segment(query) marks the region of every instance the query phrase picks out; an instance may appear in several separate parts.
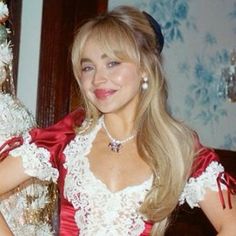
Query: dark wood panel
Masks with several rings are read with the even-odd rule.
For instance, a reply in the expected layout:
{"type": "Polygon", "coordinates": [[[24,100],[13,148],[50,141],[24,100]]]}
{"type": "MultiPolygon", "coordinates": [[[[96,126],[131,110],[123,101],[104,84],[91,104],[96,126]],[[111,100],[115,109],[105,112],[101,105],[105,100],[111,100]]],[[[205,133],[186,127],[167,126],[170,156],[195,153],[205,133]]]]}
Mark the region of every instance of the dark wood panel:
{"type": "Polygon", "coordinates": [[[44,0],[43,5],[42,27],[41,38],[41,48],[39,72],[37,107],[37,121],[40,126],[45,127],[54,123],[60,119],[69,112],[70,109],[76,104],[79,97],[74,86],[74,77],[72,72],[70,56],[70,50],[75,30],[86,18],[91,17],[101,11],[105,10],[107,6],[107,1],[103,0],[91,1],[84,1],[72,0],[68,1],[62,0],[44,0]]]}

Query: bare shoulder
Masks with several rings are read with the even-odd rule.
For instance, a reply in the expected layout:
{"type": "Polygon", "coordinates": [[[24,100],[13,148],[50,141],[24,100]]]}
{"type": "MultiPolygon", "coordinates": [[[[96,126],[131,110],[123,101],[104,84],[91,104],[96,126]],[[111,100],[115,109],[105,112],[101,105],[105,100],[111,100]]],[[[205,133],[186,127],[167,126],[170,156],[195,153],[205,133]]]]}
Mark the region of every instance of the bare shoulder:
{"type": "Polygon", "coordinates": [[[13,157],[9,156],[0,162],[0,195],[7,192],[12,189],[14,188],[26,180],[30,178],[24,171],[22,160],[20,157],[13,157]]]}

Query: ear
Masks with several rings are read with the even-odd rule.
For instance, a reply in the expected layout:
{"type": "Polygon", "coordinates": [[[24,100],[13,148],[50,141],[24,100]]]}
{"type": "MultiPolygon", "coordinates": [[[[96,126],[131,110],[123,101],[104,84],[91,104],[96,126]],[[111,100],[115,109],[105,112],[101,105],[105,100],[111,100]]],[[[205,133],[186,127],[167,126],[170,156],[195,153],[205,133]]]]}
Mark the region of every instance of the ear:
{"type": "Polygon", "coordinates": [[[143,78],[147,77],[147,73],[145,72],[141,72],[141,78],[143,78]]]}
{"type": "Polygon", "coordinates": [[[148,74],[144,67],[145,66],[140,66],[139,70],[140,78],[143,79],[144,77],[148,77],[148,74]]]}

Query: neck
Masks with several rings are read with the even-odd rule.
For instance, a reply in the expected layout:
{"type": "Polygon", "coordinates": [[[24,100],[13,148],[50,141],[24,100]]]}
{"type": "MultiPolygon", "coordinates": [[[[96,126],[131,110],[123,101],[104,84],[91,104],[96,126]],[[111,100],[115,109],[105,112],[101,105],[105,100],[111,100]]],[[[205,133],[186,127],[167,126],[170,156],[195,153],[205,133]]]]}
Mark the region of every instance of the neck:
{"type": "MultiPolygon", "coordinates": [[[[106,134],[106,136],[108,136],[110,143],[109,141],[108,147],[109,147],[111,151],[119,153],[120,149],[124,146],[122,145],[125,144],[130,141],[136,136],[136,132],[131,133],[133,134],[125,135],[127,136],[122,135],[122,138],[117,138],[111,134],[111,133],[108,129],[105,123],[105,120],[103,120],[102,123],[102,125],[106,134]]],[[[115,127],[117,126],[112,126],[115,127]]]]}
{"type": "Polygon", "coordinates": [[[134,123],[134,119],[130,116],[122,116],[114,114],[105,114],[104,117],[104,122],[107,129],[112,137],[116,139],[121,140],[134,134],[135,132],[134,123]]]}

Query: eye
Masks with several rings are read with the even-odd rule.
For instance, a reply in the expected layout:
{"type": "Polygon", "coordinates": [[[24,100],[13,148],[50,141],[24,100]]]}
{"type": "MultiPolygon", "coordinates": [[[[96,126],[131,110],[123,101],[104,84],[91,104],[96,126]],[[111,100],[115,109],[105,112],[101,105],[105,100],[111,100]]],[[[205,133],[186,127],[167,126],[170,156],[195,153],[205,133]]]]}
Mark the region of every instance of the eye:
{"type": "Polygon", "coordinates": [[[94,67],[91,65],[82,65],[81,68],[82,68],[82,72],[87,72],[92,71],[94,67]]]}
{"type": "Polygon", "coordinates": [[[117,61],[111,61],[108,63],[108,67],[111,68],[113,67],[121,64],[121,62],[117,61]]]}

